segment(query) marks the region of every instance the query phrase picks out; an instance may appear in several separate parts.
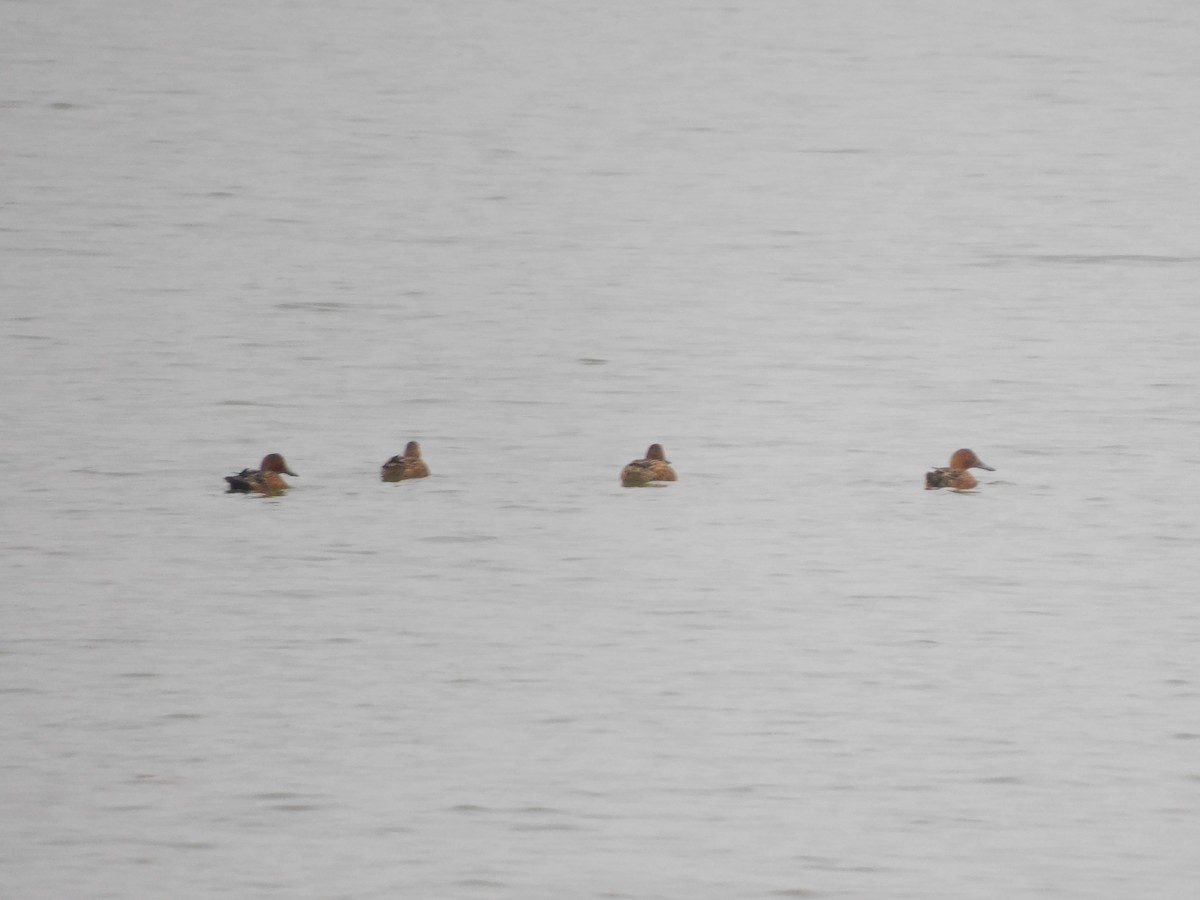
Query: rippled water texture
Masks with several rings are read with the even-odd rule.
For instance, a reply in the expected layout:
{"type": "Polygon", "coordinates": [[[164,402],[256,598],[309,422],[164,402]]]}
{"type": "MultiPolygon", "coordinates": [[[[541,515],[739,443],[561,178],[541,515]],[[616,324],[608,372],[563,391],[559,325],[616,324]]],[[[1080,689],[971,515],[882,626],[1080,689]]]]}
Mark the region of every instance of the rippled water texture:
{"type": "Polygon", "coordinates": [[[1200,879],[1200,627],[1196,475],[1200,235],[1198,7],[1183,0],[1140,3],[525,2],[101,4],[67,1],[0,5],[0,460],[9,485],[0,513],[0,879],[11,898],[584,898],[926,900],[1191,898],[1200,879]],[[227,496],[222,478],[280,451],[299,475],[283,497],[227,496]],[[994,467],[975,494],[923,491],[924,472],[968,446],[994,467]],[[657,440],[680,476],[667,487],[622,489],[618,472],[657,440]],[[417,439],[433,476],[383,484],[378,466],[417,439]]]}

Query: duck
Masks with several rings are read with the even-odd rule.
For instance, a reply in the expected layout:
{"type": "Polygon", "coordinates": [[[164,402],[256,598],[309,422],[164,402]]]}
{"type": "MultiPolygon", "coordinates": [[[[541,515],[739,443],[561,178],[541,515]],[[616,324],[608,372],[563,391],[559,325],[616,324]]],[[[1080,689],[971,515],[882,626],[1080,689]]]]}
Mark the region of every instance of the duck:
{"type": "Polygon", "coordinates": [[[621,473],[621,480],[624,486],[628,487],[645,485],[651,482],[672,482],[677,480],[676,475],[665,455],[664,450],[661,444],[655,443],[648,447],[645,458],[632,461],[624,467],[621,473]]]}
{"type": "Polygon", "coordinates": [[[995,469],[981,461],[974,451],[964,448],[956,451],[952,454],[948,467],[935,468],[926,474],[926,490],[932,490],[945,487],[958,491],[970,490],[978,485],[977,479],[968,471],[971,467],[995,472],[995,469]]]}
{"type": "Polygon", "coordinates": [[[403,454],[394,456],[387,460],[381,467],[381,480],[389,482],[395,482],[408,479],[421,478],[429,476],[430,472],[428,467],[421,457],[421,450],[418,441],[408,441],[403,454]]]}
{"type": "Polygon", "coordinates": [[[293,477],[299,477],[288,465],[280,453],[269,453],[263,459],[258,469],[244,469],[236,475],[225,476],[229,486],[228,493],[252,493],[279,494],[290,486],[282,479],[281,474],[286,474],[293,477]]]}

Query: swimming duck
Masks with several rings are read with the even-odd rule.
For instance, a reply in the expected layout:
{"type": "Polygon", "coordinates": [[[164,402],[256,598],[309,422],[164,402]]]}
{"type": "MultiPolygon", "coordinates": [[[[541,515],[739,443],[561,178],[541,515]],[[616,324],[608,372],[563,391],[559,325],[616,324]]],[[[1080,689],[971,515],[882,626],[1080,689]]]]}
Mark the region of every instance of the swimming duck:
{"type": "Polygon", "coordinates": [[[270,453],[263,458],[259,469],[244,469],[239,473],[225,478],[229,485],[229,492],[255,492],[269,494],[277,494],[290,487],[282,478],[280,472],[298,478],[297,473],[291,471],[282,455],[277,453],[270,453]]]}
{"type": "Polygon", "coordinates": [[[624,467],[621,473],[621,480],[624,486],[642,486],[652,482],[667,482],[676,481],[676,475],[665,456],[663,448],[660,444],[654,443],[648,449],[645,458],[633,461],[624,467]]]}
{"type": "Polygon", "coordinates": [[[931,490],[945,487],[960,491],[969,490],[977,486],[977,480],[967,469],[977,468],[995,472],[994,468],[982,462],[972,450],[963,448],[954,452],[947,467],[936,468],[926,474],[926,489],[931,490]]]}
{"type": "Polygon", "coordinates": [[[420,444],[416,441],[409,441],[403,454],[394,456],[387,460],[381,468],[381,480],[391,482],[429,476],[430,472],[426,464],[421,457],[420,444]]]}

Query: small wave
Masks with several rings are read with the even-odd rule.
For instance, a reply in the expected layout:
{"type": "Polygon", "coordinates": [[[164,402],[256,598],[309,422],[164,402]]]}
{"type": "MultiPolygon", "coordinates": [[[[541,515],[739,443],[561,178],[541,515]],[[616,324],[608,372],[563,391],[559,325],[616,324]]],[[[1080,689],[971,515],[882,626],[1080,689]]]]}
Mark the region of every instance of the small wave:
{"type": "Polygon", "coordinates": [[[1077,266],[1100,265],[1188,265],[1200,263],[1200,256],[1187,256],[1148,254],[1130,254],[993,254],[985,257],[986,264],[998,264],[1020,262],[1048,265],[1068,265],[1077,266]]]}
{"type": "Polygon", "coordinates": [[[286,301],[275,304],[275,308],[280,310],[291,311],[336,312],[350,308],[350,304],[336,301],[286,301]]]}

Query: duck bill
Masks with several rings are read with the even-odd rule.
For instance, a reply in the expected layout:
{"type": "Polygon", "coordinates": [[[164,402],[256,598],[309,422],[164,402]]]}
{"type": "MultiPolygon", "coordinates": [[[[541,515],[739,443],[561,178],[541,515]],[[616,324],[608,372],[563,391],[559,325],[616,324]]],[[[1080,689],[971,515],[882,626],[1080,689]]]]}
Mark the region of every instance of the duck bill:
{"type": "Polygon", "coordinates": [[[295,477],[299,477],[298,473],[296,473],[289,469],[285,468],[284,473],[290,476],[295,477]]]}
{"type": "Polygon", "coordinates": [[[981,461],[977,461],[977,468],[983,469],[989,471],[995,471],[995,469],[989,465],[986,464],[981,461]]]}

